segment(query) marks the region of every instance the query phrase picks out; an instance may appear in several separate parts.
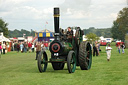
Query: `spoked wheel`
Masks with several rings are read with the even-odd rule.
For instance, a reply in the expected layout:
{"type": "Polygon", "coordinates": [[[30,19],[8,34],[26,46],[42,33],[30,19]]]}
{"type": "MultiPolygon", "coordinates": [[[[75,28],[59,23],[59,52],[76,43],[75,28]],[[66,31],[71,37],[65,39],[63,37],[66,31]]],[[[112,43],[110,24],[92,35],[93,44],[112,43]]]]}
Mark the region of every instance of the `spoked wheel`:
{"type": "Polygon", "coordinates": [[[81,42],[79,49],[79,63],[81,70],[87,70],[91,68],[92,58],[92,52],[90,43],[88,42],[82,41],[84,42],[81,42]]]}
{"type": "Polygon", "coordinates": [[[76,60],[74,51],[70,51],[68,54],[67,59],[67,65],[69,73],[74,73],[76,68],[76,60]]]}
{"type": "Polygon", "coordinates": [[[37,65],[38,63],[38,68],[41,73],[46,71],[48,62],[45,61],[49,61],[48,60],[46,52],[40,52],[39,57],[38,55],[37,65]]]}

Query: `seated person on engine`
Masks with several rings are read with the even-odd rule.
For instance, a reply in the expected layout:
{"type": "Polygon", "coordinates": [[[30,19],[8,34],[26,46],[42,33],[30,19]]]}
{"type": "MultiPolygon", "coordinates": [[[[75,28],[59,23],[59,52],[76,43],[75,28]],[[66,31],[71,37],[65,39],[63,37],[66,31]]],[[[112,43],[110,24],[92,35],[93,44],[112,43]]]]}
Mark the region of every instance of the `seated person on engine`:
{"type": "Polygon", "coordinates": [[[72,32],[71,27],[68,27],[67,36],[68,42],[71,42],[72,43],[73,31],[72,32]]]}

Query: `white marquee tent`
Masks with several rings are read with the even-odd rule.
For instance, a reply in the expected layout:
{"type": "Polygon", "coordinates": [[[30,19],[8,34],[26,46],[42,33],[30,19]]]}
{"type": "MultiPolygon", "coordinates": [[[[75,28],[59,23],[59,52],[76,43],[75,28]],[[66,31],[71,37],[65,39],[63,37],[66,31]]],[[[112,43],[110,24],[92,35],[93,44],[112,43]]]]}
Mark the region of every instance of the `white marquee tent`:
{"type": "Polygon", "coordinates": [[[10,42],[10,40],[8,38],[4,37],[3,32],[1,32],[0,35],[0,42],[6,41],[4,42],[10,42]]]}

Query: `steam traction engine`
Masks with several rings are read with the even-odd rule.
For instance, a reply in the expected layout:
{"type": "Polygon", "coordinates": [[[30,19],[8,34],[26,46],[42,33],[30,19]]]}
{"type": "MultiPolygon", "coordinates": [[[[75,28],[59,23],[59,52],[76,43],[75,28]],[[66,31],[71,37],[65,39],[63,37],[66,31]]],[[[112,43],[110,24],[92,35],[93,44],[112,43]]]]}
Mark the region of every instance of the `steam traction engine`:
{"type": "Polygon", "coordinates": [[[79,28],[81,27],[76,27],[71,29],[76,31],[73,37],[70,37],[71,41],[69,43],[67,35],[68,37],[68,35],[63,33],[63,30],[60,30],[59,27],[59,16],[60,16],[59,12],[59,8],[54,8],[54,28],[55,32],[54,37],[55,35],[54,41],[51,42],[49,49],[51,53],[51,57],[52,58],[48,59],[47,54],[46,52],[40,52],[40,54],[39,54],[37,62],[39,71],[41,72],[45,72],[47,68],[47,66],[49,62],[51,63],[54,70],[63,70],[65,63],[67,63],[67,66],[69,73],[74,73],[76,68],[76,66],[80,66],[81,70],[87,70],[91,68],[92,58],[92,52],[91,47],[89,42],[85,41],[84,42],[82,37],[83,35],[83,31],[79,28]]]}

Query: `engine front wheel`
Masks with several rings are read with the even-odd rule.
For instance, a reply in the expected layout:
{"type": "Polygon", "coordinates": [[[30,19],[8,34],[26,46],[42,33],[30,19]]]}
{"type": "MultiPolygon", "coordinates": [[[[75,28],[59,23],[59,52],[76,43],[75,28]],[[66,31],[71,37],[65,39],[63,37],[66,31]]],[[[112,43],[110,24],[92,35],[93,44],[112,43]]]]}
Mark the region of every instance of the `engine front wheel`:
{"type": "Polygon", "coordinates": [[[48,60],[46,52],[40,52],[39,56],[38,57],[37,63],[39,72],[41,72],[41,73],[46,71],[47,67],[47,64],[49,64],[45,61],[49,61],[48,60]]]}
{"type": "Polygon", "coordinates": [[[68,54],[67,59],[67,65],[69,73],[74,73],[76,68],[76,60],[74,51],[70,51],[68,54]]]}

